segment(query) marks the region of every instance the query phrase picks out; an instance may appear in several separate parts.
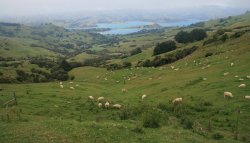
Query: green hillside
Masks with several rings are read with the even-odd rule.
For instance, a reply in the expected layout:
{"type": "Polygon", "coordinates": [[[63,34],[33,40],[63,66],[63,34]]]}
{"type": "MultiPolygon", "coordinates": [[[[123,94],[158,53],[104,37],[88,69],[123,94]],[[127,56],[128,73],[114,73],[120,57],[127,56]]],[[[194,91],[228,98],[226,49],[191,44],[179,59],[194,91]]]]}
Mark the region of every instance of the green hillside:
{"type": "MultiPolygon", "coordinates": [[[[250,117],[250,100],[244,97],[250,94],[250,13],[244,15],[205,22],[183,28],[167,28],[161,33],[149,33],[119,36],[120,42],[115,44],[97,44],[97,48],[102,46],[105,50],[96,51],[91,48],[85,53],[70,56],[66,61],[73,62],[81,62],[87,59],[96,59],[102,56],[108,57],[99,67],[87,66],[76,67],[69,71],[69,75],[73,77],[72,81],[63,81],[61,87],[59,81],[39,83],[26,83],[0,84],[0,125],[0,142],[102,142],[146,142],[181,143],[185,142],[202,143],[206,142],[233,143],[250,142],[250,129],[248,125],[250,117]],[[196,28],[206,29],[208,37],[203,40],[185,44],[177,43],[177,49],[167,53],[160,54],[158,58],[163,58],[184,49],[196,46],[196,50],[189,55],[172,63],[154,67],[137,67],[138,62],[148,59],[153,62],[156,56],[152,56],[154,47],[158,43],[173,39],[180,30],[190,31],[196,28]],[[121,64],[125,62],[132,62],[132,67],[115,70],[107,70],[106,66],[110,64],[121,64]],[[97,98],[102,96],[106,99],[102,100],[103,106],[107,100],[110,104],[110,108],[98,108],[97,98]],[[17,98],[17,105],[4,105],[11,98],[14,90],[17,98]],[[136,48],[142,48],[142,53],[131,56],[127,53],[136,48]],[[224,98],[224,91],[233,93],[233,98],[224,98]],[[176,105],[171,102],[176,98],[182,98],[182,103],[176,105]],[[116,109],[111,106],[115,104],[120,104],[122,109],[116,109]],[[228,36],[226,40],[222,40],[224,33],[228,36]],[[92,96],[96,99],[92,102],[88,96],[92,96]],[[126,57],[113,56],[118,53],[126,57]],[[244,83],[247,87],[238,87],[244,83]],[[142,94],[148,95],[142,100],[142,94]],[[125,88],[128,92],[121,92],[125,88]]],[[[49,69],[39,67],[26,61],[23,67],[17,67],[28,71],[32,67],[45,71],[49,69]]],[[[21,46],[18,40],[2,38],[6,40],[14,40],[10,47],[21,46]]],[[[10,69],[6,67],[2,72],[6,75],[10,69]]],[[[58,52],[48,52],[53,56],[58,52]]],[[[9,56],[15,55],[15,53],[10,53],[9,56]]],[[[41,52],[46,53],[47,50],[41,52]]]]}

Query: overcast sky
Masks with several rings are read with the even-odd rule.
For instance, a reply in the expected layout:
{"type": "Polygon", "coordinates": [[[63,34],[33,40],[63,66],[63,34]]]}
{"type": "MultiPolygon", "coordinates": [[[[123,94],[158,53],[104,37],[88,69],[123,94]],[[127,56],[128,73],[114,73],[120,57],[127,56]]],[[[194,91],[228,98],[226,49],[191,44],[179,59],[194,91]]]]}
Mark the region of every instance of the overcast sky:
{"type": "Polygon", "coordinates": [[[240,8],[245,10],[250,9],[250,0],[0,0],[0,16],[25,16],[41,14],[57,14],[68,13],[88,11],[105,10],[119,10],[128,9],[151,10],[160,9],[163,10],[176,10],[179,8],[198,8],[204,6],[219,6],[223,7],[240,8]]]}

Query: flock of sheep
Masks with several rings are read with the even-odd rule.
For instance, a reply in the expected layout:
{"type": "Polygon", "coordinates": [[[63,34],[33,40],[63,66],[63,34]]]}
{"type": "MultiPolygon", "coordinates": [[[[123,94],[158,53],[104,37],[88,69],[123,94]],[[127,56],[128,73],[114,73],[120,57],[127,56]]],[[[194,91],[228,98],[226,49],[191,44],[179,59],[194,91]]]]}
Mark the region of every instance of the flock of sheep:
{"type": "MultiPolygon", "coordinates": [[[[88,99],[89,101],[93,102],[97,101],[97,105],[99,108],[103,108],[110,109],[108,108],[112,107],[116,109],[121,109],[122,107],[122,105],[118,104],[113,104],[111,107],[111,104],[108,99],[104,102],[105,97],[98,97],[96,101],[93,96],[89,96],[88,99]]],[[[182,103],[183,101],[183,99],[179,97],[172,100],[172,104],[177,105],[182,103]]],[[[224,94],[224,98],[233,98],[233,94],[231,92],[227,91],[225,91],[224,94]]],[[[127,80],[130,81],[132,79],[136,79],[138,75],[133,75],[135,76],[131,76],[127,77],[127,80]]],[[[73,90],[76,88],[73,86],[73,82],[72,81],[68,83],[72,86],[68,87],[73,90]]],[[[172,65],[170,66],[172,70],[178,71],[179,69],[172,65]]],[[[141,101],[143,102],[144,100],[147,96],[148,95],[144,94],[141,97],[141,101]]],[[[246,84],[243,83],[238,86],[239,88],[243,88],[246,87],[246,84]]],[[[124,93],[128,92],[128,90],[124,88],[121,89],[122,93],[124,93]]],[[[60,82],[60,87],[63,88],[64,88],[64,86],[62,82],[60,82]]],[[[208,65],[202,68],[203,69],[208,68],[212,65],[208,65]]],[[[225,72],[224,75],[225,76],[229,75],[229,72],[225,72]]],[[[108,79],[107,75],[104,79],[106,82],[108,79]]],[[[234,63],[230,63],[231,67],[235,66],[234,65],[234,63]]],[[[245,96],[246,99],[250,99],[250,96],[245,96]]],[[[245,79],[241,78],[238,80],[242,81],[245,79]]],[[[99,77],[101,76],[96,76],[97,79],[101,78],[99,77]]],[[[161,70],[164,68],[162,67],[158,68],[161,70]]],[[[250,76],[245,77],[249,79],[250,79],[250,76]]],[[[207,78],[203,78],[203,80],[207,80],[207,78]]],[[[121,81],[116,81],[116,83],[119,83],[121,81]]],[[[149,80],[152,80],[152,77],[150,77],[149,80]]],[[[235,77],[239,77],[237,74],[235,77]]],[[[162,79],[162,77],[157,78],[160,79],[162,79]]],[[[79,86],[77,83],[75,86],[79,86]]],[[[193,62],[196,63],[196,61],[193,62]]],[[[131,75],[133,74],[131,73],[130,73],[131,75]]],[[[126,79],[125,76],[124,79],[126,79]]],[[[107,72],[106,75],[108,74],[107,72]]],[[[112,70],[111,72],[113,72],[112,70]]],[[[186,64],[187,66],[187,63],[186,64]]]]}

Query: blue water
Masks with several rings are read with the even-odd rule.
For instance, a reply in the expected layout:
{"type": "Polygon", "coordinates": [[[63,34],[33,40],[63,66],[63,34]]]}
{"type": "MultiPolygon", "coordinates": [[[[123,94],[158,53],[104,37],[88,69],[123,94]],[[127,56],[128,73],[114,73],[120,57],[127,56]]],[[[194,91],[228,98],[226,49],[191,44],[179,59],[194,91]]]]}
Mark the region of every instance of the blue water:
{"type": "MultiPolygon", "coordinates": [[[[134,21],[128,21],[130,22],[118,23],[99,23],[97,24],[97,28],[110,28],[112,29],[107,31],[101,32],[99,33],[104,35],[108,34],[121,35],[134,33],[139,31],[142,29],[136,28],[132,28],[130,27],[135,27],[149,25],[153,24],[152,22],[134,21]]],[[[185,20],[187,21],[170,22],[160,23],[156,23],[164,27],[183,26],[187,26],[194,23],[200,22],[200,20],[185,20]]]]}

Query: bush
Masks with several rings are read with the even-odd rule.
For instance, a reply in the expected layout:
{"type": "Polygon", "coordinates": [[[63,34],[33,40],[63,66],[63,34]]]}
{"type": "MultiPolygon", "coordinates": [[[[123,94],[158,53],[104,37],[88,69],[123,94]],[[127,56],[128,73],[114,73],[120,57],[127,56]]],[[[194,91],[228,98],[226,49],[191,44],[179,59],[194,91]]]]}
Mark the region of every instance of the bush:
{"type": "Polygon", "coordinates": [[[214,133],[212,136],[212,138],[216,140],[219,140],[225,137],[219,133],[214,133]]]}
{"type": "Polygon", "coordinates": [[[180,43],[186,43],[191,42],[198,41],[202,40],[207,37],[206,31],[203,29],[194,29],[190,32],[188,32],[182,31],[178,32],[175,37],[175,40],[180,43]]]}
{"type": "Polygon", "coordinates": [[[141,53],[143,51],[139,48],[137,48],[133,50],[130,52],[131,57],[133,55],[135,55],[141,53]]]}
{"type": "Polygon", "coordinates": [[[148,128],[156,128],[160,127],[161,115],[159,111],[155,110],[150,110],[146,112],[145,111],[143,118],[143,127],[148,128]]]}
{"type": "Polygon", "coordinates": [[[185,129],[192,129],[193,123],[192,119],[188,118],[189,117],[182,116],[181,119],[181,123],[185,129]]]}
{"type": "Polygon", "coordinates": [[[164,53],[175,50],[176,48],[176,43],[175,42],[170,40],[171,41],[167,41],[159,44],[154,48],[153,55],[156,55],[164,53]]]}
{"type": "Polygon", "coordinates": [[[206,57],[212,56],[214,54],[210,52],[208,53],[206,53],[205,56],[206,57]]]}

